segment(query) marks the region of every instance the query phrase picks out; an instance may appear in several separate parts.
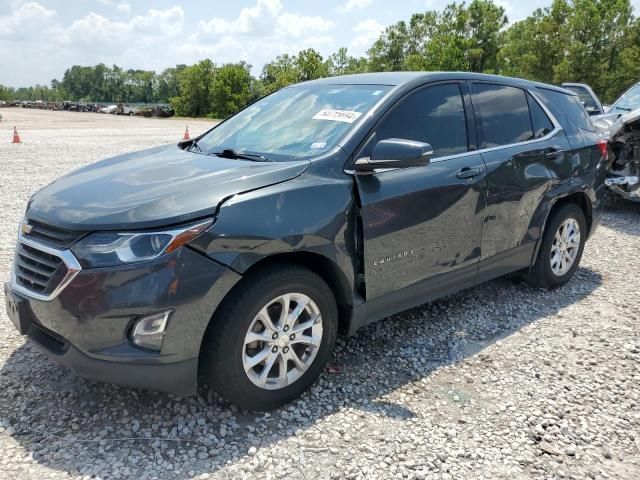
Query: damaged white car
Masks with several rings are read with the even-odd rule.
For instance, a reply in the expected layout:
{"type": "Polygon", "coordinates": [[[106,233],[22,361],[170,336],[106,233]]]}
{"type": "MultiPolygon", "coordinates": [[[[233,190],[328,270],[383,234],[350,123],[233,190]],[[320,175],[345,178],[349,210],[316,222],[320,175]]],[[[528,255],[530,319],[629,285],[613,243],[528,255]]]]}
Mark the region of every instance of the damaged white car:
{"type": "Polygon", "coordinates": [[[608,116],[593,120],[594,124],[603,137],[608,139],[610,147],[610,152],[613,156],[606,184],[611,192],[629,200],[640,202],[640,109],[616,117],[608,116]]]}

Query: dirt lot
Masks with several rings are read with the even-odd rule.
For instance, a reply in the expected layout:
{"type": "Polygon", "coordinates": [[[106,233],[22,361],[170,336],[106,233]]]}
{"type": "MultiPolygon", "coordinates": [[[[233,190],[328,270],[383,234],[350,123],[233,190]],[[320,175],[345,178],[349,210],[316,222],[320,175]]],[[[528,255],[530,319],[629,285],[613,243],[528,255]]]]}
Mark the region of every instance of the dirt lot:
{"type": "MultiPolygon", "coordinates": [[[[601,226],[587,246],[580,270],[570,284],[554,292],[532,289],[516,279],[501,279],[410,311],[364,329],[355,337],[339,343],[332,367],[302,399],[269,414],[244,413],[210,395],[183,398],[95,383],[77,378],[48,360],[14,331],[4,311],[4,298],[0,298],[0,478],[164,478],[301,478],[572,479],[640,479],[640,227],[640,207],[618,204],[608,207],[601,226]]],[[[0,166],[2,173],[0,240],[0,279],[8,279],[18,223],[31,193],[73,168],[116,154],[179,140],[187,121],[131,118],[89,114],[3,109],[0,127],[0,166]],[[17,126],[25,144],[10,145],[12,126],[17,126]]],[[[213,123],[188,120],[191,132],[197,134],[213,123]]]]}

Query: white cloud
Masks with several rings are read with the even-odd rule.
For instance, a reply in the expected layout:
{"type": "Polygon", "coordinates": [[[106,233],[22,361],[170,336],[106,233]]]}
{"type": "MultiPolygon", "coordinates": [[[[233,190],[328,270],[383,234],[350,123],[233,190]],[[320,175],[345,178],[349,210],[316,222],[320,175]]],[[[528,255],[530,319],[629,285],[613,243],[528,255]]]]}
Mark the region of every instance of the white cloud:
{"type": "Polygon", "coordinates": [[[121,3],[116,6],[116,11],[121,14],[129,14],[131,11],[131,5],[128,3],[121,3]]]}
{"type": "Polygon", "coordinates": [[[263,64],[271,60],[277,55],[285,53],[294,54],[305,48],[314,47],[328,54],[330,49],[335,47],[333,37],[328,33],[335,27],[332,21],[320,16],[309,16],[285,11],[281,0],[257,0],[254,6],[243,8],[235,19],[228,20],[216,17],[199,22],[196,33],[191,36],[188,44],[180,47],[186,52],[197,53],[200,58],[209,56],[217,61],[230,62],[245,59],[254,65],[256,73],[260,71],[263,64]]]}
{"type": "Polygon", "coordinates": [[[334,25],[331,21],[319,16],[303,16],[295,14],[285,13],[278,18],[278,26],[284,30],[287,33],[295,37],[300,37],[306,34],[330,31],[334,25]]]}
{"type": "Polygon", "coordinates": [[[283,12],[283,6],[280,0],[257,0],[255,6],[243,8],[235,20],[227,20],[215,17],[207,21],[200,21],[198,25],[198,34],[203,37],[227,34],[267,37],[280,36],[288,34],[298,37],[305,33],[313,33],[329,31],[335,25],[331,21],[319,16],[306,16],[283,12]]]}
{"type": "Polygon", "coordinates": [[[369,6],[374,0],[348,0],[344,5],[338,7],[338,11],[344,12],[348,12],[356,9],[360,9],[369,6]]]}
{"type": "Polygon", "coordinates": [[[357,35],[352,41],[349,47],[350,54],[357,56],[364,55],[366,52],[379,37],[386,27],[377,21],[377,20],[369,18],[361,22],[352,29],[357,35]]]}
{"type": "Polygon", "coordinates": [[[235,17],[203,19],[194,25],[187,25],[185,11],[179,6],[153,9],[134,15],[131,1],[111,0],[102,2],[112,7],[106,10],[97,4],[94,11],[88,10],[70,20],[63,20],[64,15],[34,0],[18,5],[7,14],[0,16],[0,50],[3,54],[0,84],[19,86],[40,83],[48,84],[52,78],[61,79],[65,69],[73,65],[116,64],[124,68],[154,69],[158,71],[178,63],[190,64],[208,57],[217,63],[234,62],[244,60],[254,65],[254,73],[258,74],[265,63],[284,53],[295,54],[304,48],[315,48],[326,56],[339,46],[334,39],[335,24],[329,18],[317,15],[304,15],[284,5],[282,0],[254,0],[252,5],[239,11],[235,17]]]}
{"type": "Polygon", "coordinates": [[[13,37],[17,35],[23,37],[29,34],[40,31],[47,26],[56,15],[56,11],[50,10],[35,2],[30,2],[24,4],[8,15],[0,16],[0,36],[13,37]]]}

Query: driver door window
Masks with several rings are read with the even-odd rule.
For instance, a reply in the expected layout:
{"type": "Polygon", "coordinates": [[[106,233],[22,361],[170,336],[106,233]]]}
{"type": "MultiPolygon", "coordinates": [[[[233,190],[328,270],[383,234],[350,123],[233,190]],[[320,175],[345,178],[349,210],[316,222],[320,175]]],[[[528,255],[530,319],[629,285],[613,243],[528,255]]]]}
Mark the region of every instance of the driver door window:
{"type": "Polygon", "coordinates": [[[400,138],[428,143],[433,147],[434,153],[433,158],[454,155],[468,151],[467,129],[464,106],[459,84],[441,84],[425,88],[411,94],[399,103],[382,122],[377,129],[376,141],[392,138],[400,138]]]}

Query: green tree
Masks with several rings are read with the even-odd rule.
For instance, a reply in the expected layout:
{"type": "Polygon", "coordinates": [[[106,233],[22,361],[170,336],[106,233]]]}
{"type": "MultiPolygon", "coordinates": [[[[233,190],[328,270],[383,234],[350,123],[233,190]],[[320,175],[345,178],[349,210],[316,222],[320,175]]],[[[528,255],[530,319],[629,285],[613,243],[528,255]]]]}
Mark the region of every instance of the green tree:
{"type": "Polygon", "coordinates": [[[235,113],[244,107],[252,100],[253,96],[252,88],[253,84],[253,79],[250,72],[251,66],[243,62],[233,64],[228,64],[224,65],[217,70],[213,84],[212,97],[214,115],[219,118],[225,118],[235,113]]]}
{"type": "Polygon", "coordinates": [[[307,81],[328,76],[328,70],[327,65],[320,53],[315,50],[310,48],[310,49],[303,50],[298,53],[295,63],[299,72],[299,81],[307,81]]]}
{"type": "Polygon", "coordinates": [[[264,86],[265,93],[268,93],[291,84],[299,81],[301,76],[298,65],[296,56],[292,56],[285,54],[279,56],[273,61],[264,65],[260,78],[264,86]]]}
{"type": "Polygon", "coordinates": [[[505,34],[504,44],[498,55],[499,71],[504,74],[533,79],[550,83],[559,83],[567,81],[589,83],[604,101],[611,101],[640,75],[640,66],[637,62],[639,43],[639,27],[629,0],[554,0],[550,7],[537,10],[528,18],[511,26],[505,34]]]}
{"type": "MultiPolygon", "coordinates": [[[[407,25],[403,20],[394,25],[387,27],[378,40],[376,40],[368,52],[370,69],[373,71],[398,71],[404,69],[407,57],[417,53],[409,41],[410,37],[407,25]]],[[[411,20],[417,19],[415,14],[411,20]]]]}
{"type": "Polygon", "coordinates": [[[7,87],[0,85],[0,100],[6,101],[10,101],[15,99],[15,92],[13,88],[7,87]]]}
{"type": "Polygon", "coordinates": [[[468,7],[463,3],[451,3],[441,11],[434,10],[412,15],[408,23],[401,21],[387,28],[369,51],[369,63],[372,70],[388,71],[403,70],[444,70],[495,71],[497,67],[497,54],[500,48],[503,28],[508,24],[504,9],[489,0],[473,0],[468,7]]]}
{"type": "Polygon", "coordinates": [[[508,22],[504,8],[495,4],[490,0],[473,0],[468,8],[468,16],[467,20],[468,34],[471,45],[468,53],[470,70],[477,72],[495,72],[497,69],[497,54],[500,49],[502,36],[501,32],[508,22]]]}
{"type": "Polygon", "coordinates": [[[326,70],[327,76],[335,76],[360,73],[366,72],[368,69],[368,59],[361,57],[359,58],[351,56],[348,53],[347,48],[342,47],[336,52],[329,56],[326,62],[326,70]]]}
{"type": "Polygon", "coordinates": [[[206,116],[214,111],[213,96],[214,84],[217,68],[211,60],[207,59],[186,68],[179,74],[180,84],[180,94],[170,100],[171,104],[177,115],[186,116],[199,117],[206,116]]]}
{"type": "Polygon", "coordinates": [[[157,90],[155,94],[155,102],[167,103],[170,98],[178,96],[180,93],[180,82],[179,78],[180,74],[187,66],[183,64],[179,64],[174,67],[168,68],[162,71],[162,72],[158,77],[158,83],[157,90]]]}

